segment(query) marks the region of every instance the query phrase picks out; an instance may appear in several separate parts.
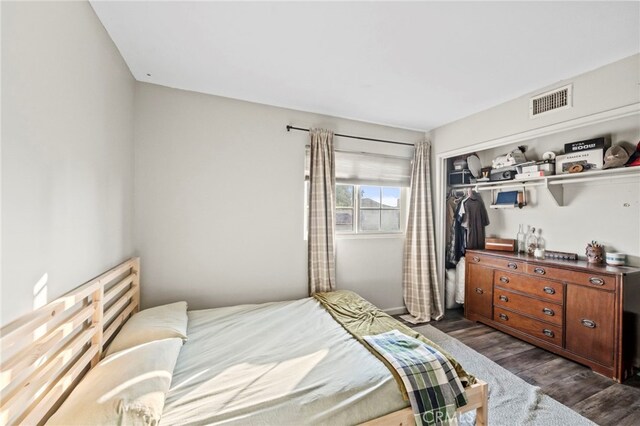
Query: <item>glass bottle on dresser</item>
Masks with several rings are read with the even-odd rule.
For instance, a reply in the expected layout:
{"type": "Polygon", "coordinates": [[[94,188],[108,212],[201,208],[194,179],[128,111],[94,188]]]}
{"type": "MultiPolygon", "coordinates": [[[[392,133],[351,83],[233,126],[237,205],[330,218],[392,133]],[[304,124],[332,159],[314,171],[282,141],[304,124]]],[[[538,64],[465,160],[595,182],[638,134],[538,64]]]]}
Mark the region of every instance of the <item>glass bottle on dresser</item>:
{"type": "Polygon", "coordinates": [[[537,244],[537,245],[534,251],[534,256],[537,258],[544,258],[545,256],[545,241],[543,237],[541,235],[541,229],[538,229],[537,244]]]}
{"type": "Polygon", "coordinates": [[[523,224],[519,224],[519,230],[517,234],[517,249],[518,253],[524,253],[526,250],[526,243],[525,234],[523,230],[523,224]]]}
{"type": "Polygon", "coordinates": [[[527,254],[532,255],[534,255],[535,249],[537,248],[538,244],[537,238],[535,234],[536,227],[531,227],[527,236],[526,243],[526,250],[527,254]]]}

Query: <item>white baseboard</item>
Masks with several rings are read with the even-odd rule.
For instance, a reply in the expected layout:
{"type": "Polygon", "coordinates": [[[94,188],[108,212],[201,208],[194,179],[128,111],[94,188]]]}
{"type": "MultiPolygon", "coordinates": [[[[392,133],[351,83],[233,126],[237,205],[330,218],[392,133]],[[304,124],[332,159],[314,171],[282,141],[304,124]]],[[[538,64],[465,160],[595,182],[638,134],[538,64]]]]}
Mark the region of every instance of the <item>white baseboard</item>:
{"type": "Polygon", "coordinates": [[[407,307],[401,306],[403,307],[397,307],[393,308],[383,309],[384,312],[390,315],[396,315],[409,313],[408,312],[406,308],[407,307]]]}

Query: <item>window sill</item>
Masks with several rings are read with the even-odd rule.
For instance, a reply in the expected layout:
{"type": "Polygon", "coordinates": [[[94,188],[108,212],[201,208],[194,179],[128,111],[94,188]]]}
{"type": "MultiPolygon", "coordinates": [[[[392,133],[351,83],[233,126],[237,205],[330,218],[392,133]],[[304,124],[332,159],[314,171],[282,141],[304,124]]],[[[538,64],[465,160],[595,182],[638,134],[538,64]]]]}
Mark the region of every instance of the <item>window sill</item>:
{"type": "Polygon", "coordinates": [[[347,239],[404,239],[405,236],[405,232],[388,233],[379,233],[336,233],[336,240],[347,239]]]}

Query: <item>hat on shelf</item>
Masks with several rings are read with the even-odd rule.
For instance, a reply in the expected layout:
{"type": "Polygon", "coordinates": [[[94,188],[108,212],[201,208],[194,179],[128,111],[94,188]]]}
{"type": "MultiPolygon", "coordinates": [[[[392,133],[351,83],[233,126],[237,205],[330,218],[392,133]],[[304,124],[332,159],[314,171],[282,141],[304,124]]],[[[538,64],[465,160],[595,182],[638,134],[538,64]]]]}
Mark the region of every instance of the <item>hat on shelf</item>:
{"type": "Polygon", "coordinates": [[[627,163],[626,162],[626,166],[640,166],[640,142],[638,142],[635,152],[631,154],[627,163]]]}
{"type": "Polygon", "coordinates": [[[629,155],[627,151],[620,145],[616,145],[607,149],[604,158],[604,162],[603,169],[615,168],[625,165],[629,159],[629,155]]]}
{"type": "Polygon", "coordinates": [[[481,163],[478,156],[474,154],[467,157],[467,164],[470,171],[472,175],[476,178],[480,178],[481,176],[481,170],[482,168],[481,163]]]}

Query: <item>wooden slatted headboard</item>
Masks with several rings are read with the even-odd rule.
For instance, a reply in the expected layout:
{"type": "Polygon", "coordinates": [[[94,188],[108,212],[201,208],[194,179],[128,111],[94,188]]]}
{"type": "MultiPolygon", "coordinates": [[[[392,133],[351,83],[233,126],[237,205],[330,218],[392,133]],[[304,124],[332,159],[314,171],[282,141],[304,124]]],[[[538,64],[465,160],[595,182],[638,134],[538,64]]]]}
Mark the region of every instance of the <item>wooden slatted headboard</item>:
{"type": "Polygon", "coordinates": [[[132,258],[61,297],[1,328],[0,335],[0,425],[27,424],[31,425],[42,424],[62,403],[73,388],[89,369],[98,363],[106,347],[131,314],[139,311],[140,289],[140,258],[132,258]]]}

